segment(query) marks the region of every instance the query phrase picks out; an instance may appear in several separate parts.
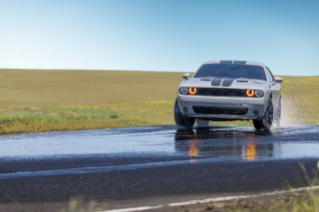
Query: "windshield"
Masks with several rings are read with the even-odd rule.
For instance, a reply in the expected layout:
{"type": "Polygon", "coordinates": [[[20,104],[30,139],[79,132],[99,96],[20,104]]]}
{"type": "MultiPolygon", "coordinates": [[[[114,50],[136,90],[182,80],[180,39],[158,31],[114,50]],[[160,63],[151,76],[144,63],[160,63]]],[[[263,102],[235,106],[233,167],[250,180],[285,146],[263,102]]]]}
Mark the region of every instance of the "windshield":
{"type": "Polygon", "coordinates": [[[259,66],[252,65],[230,64],[203,64],[199,69],[194,76],[194,78],[207,77],[219,77],[240,78],[244,78],[262,80],[266,81],[266,78],[265,73],[263,67],[259,66]]]}

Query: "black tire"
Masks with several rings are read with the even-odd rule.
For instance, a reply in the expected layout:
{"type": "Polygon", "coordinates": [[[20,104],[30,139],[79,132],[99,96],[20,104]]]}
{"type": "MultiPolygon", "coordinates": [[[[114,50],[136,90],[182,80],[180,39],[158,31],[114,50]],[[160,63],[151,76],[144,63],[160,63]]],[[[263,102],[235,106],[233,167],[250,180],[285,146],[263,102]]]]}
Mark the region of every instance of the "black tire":
{"type": "Polygon", "coordinates": [[[270,96],[267,103],[267,107],[264,115],[262,119],[260,120],[253,120],[254,127],[259,130],[263,129],[264,130],[270,130],[270,129],[272,125],[274,116],[272,100],[272,96],[270,96]]]}
{"type": "Polygon", "coordinates": [[[175,122],[178,127],[184,128],[188,129],[193,127],[191,126],[193,126],[195,122],[195,118],[192,118],[184,117],[181,112],[178,105],[177,99],[176,98],[174,109],[174,114],[175,122]]]}
{"type": "Polygon", "coordinates": [[[278,127],[280,126],[281,116],[281,98],[280,98],[276,112],[274,122],[275,126],[278,127]]]}

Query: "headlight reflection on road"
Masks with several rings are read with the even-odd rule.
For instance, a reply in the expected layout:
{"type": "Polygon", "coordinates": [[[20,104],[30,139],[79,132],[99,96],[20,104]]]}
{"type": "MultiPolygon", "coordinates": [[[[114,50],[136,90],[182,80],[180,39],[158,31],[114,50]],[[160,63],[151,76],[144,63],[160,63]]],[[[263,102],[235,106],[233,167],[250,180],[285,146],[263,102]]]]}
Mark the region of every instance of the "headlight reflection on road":
{"type": "MultiPolygon", "coordinates": [[[[191,142],[190,140],[188,144],[189,146],[189,150],[188,155],[191,156],[199,156],[199,152],[200,150],[198,146],[198,144],[195,140],[191,140],[191,142]]],[[[196,159],[191,159],[190,162],[195,162],[198,160],[196,159]]]]}
{"type": "Polygon", "coordinates": [[[247,160],[249,161],[253,161],[257,159],[257,153],[256,155],[257,151],[256,153],[257,147],[257,145],[253,144],[248,144],[247,147],[247,154],[246,152],[247,160]]]}
{"type": "Polygon", "coordinates": [[[230,130],[226,127],[223,128],[198,128],[194,130],[192,129],[188,130],[182,129],[177,130],[175,134],[175,150],[191,157],[190,162],[194,162],[199,160],[198,157],[203,156],[238,156],[247,161],[257,161],[259,158],[277,156],[281,154],[280,146],[276,145],[275,147],[273,143],[264,143],[259,141],[262,135],[272,135],[268,132],[252,131],[248,128],[244,130],[240,128],[235,128],[230,130]]]}
{"type": "Polygon", "coordinates": [[[189,151],[188,155],[191,156],[198,156],[199,154],[199,147],[197,146],[197,142],[195,141],[189,141],[189,151]]]}

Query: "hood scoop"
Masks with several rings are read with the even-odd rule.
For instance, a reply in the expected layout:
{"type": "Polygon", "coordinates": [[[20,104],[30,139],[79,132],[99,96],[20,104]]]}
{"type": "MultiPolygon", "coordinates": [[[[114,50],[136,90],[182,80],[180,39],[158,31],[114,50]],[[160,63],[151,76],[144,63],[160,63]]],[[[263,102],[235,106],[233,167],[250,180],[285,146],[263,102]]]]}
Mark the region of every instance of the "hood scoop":
{"type": "Polygon", "coordinates": [[[200,81],[211,81],[211,79],[209,78],[204,78],[200,79],[200,81]]]}
{"type": "Polygon", "coordinates": [[[249,79],[251,80],[247,79],[237,79],[236,82],[243,83],[249,83],[247,82],[258,84],[264,84],[267,82],[263,81],[262,81],[254,79],[249,79]]]}
{"type": "Polygon", "coordinates": [[[236,82],[248,83],[248,80],[246,79],[237,79],[236,82]]]}

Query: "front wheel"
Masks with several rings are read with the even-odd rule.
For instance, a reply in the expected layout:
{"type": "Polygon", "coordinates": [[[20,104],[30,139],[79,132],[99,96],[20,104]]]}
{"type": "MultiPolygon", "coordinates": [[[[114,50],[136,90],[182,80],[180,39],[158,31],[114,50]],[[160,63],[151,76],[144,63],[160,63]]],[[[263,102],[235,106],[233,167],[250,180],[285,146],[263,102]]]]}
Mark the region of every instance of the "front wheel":
{"type": "Polygon", "coordinates": [[[270,130],[271,127],[273,122],[273,110],[272,97],[270,96],[267,103],[267,107],[264,115],[262,119],[260,120],[253,120],[253,124],[255,128],[259,130],[261,129],[266,130],[270,130]]]}
{"type": "Polygon", "coordinates": [[[181,112],[178,105],[177,100],[176,98],[174,109],[174,116],[176,125],[183,128],[192,128],[192,126],[193,126],[195,122],[195,118],[192,118],[184,117],[181,112]]]}

